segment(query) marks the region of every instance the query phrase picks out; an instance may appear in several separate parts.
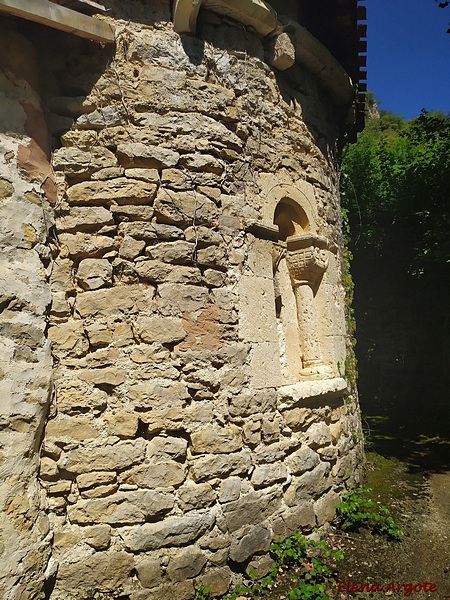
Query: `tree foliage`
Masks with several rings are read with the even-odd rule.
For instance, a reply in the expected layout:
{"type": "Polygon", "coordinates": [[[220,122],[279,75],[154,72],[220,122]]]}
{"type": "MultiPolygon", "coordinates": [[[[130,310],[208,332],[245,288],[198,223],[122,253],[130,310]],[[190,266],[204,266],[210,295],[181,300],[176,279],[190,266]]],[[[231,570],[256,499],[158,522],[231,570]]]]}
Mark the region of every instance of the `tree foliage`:
{"type": "Polygon", "coordinates": [[[419,117],[409,121],[389,113],[383,113],[377,118],[369,119],[365,130],[359,135],[357,143],[345,149],[342,162],[342,194],[344,211],[347,211],[351,229],[351,250],[356,251],[366,251],[381,258],[392,252],[392,247],[396,247],[396,254],[404,263],[404,269],[414,275],[426,275],[437,269],[450,269],[450,114],[422,111],[419,117]]]}
{"type": "MultiPolygon", "coordinates": [[[[450,4],[450,0],[436,0],[434,1],[438,4],[439,8],[447,8],[450,4]]],[[[450,25],[449,23],[449,28],[447,29],[447,33],[450,33],[450,25]]]]}

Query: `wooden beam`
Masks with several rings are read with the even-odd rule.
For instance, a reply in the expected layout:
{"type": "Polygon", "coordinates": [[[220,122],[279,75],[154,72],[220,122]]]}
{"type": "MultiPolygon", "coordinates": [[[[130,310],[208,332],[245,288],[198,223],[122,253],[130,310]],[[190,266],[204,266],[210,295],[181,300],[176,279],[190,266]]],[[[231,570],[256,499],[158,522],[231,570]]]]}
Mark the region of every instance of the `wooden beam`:
{"type": "Polygon", "coordinates": [[[110,43],[115,41],[115,33],[113,27],[108,23],[77,12],[46,0],[0,0],[0,10],[9,14],[29,20],[88,39],[100,42],[110,43]]]}
{"type": "Polygon", "coordinates": [[[105,14],[109,11],[104,6],[93,0],[50,0],[52,2],[73,10],[81,12],[85,14],[91,15],[97,13],[105,14]]]}

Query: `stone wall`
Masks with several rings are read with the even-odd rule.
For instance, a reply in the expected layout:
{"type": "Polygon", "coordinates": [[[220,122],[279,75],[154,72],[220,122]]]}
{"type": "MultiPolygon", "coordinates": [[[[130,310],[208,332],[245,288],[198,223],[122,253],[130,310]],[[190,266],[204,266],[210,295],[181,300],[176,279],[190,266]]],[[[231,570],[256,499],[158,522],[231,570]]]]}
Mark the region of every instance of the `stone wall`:
{"type": "Polygon", "coordinates": [[[0,309],[0,392],[2,412],[0,420],[0,594],[2,598],[34,598],[42,588],[44,575],[50,556],[50,525],[41,488],[37,480],[39,453],[51,392],[51,362],[50,346],[46,336],[47,312],[51,299],[47,278],[50,261],[48,234],[54,222],[49,202],[55,199],[55,190],[51,180],[49,134],[42,110],[36,74],[37,61],[35,48],[10,23],[2,21],[2,33],[0,39],[0,309]]]}
{"type": "MultiPolygon", "coordinates": [[[[53,600],[193,598],[195,584],[210,585],[215,595],[223,594],[239,572],[268,571],[270,540],[300,529],[306,532],[332,518],[341,491],[358,477],[361,455],[357,407],[341,376],[346,356],[344,293],[341,285],[342,251],[336,158],[340,122],[335,105],[310,73],[297,65],[282,75],[267,64],[263,40],[227,17],[201,11],[198,36],[179,35],[173,32],[169,1],[151,4],[108,2],[117,32],[117,47],[95,53],[61,33],[42,46],[47,122],[60,144],[51,157],[58,194],[55,206],[55,241],[49,254],[45,228],[23,247],[12,238],[8,243],[14,268],[26,261],[26,275],[40,300],[7,308],[12,341],[26,319],[33,319],[38,335],[25,343],[35,354],[10,356],[28,365],[10,373],[14,387],[29,385],[28,367],[31,363],[35,388],[42,369],[42,393],[33,392],[33,417],[6,423],[8,440],[14,445],[27,427],[28,452],[22,451],[24,466],[11,471],[23,488],[28,470],[31,491],[35,485],[35,464],[51,386],[46,334],[52,345],[54,390],[41,451],[40,476],[41,492],[33,494],[33,510],[40,511],[41,521],[31,520],[31,549],[50,531],[51,553],[39,551],[38,580],[47,568],[47,596],[53,600]],[[301,261],[312,265],[313,275],[292,276],[293,237],[300,245],[301,261]]],[[[25,185],[14,169],[0,179],[9,208],[19,212],[11,202],[28,203],[33,231],[43,222],[45,197],[39,186],[37,199],[10,197],[14,186],[25,185]]],[[[34,592],[12,593],[7,598],[37,598],[34,592]]],[[[31,194],[35,179],[25,178],[31,194]]],[[[21,222],[13,227],[31,235],[21,222]]]]}

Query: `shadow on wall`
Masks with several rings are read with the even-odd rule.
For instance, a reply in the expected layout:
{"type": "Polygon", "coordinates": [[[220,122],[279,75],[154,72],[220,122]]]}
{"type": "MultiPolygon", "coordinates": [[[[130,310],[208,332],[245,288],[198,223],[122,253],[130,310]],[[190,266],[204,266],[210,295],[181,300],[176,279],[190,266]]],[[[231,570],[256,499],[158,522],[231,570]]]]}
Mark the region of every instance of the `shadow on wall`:
{"type": "MultiPolygon", "coordinates": [[[[259,36],[240,23],[215,14],[207,10],[201,10],[197,22],[197,36],[182,34],[181,41],[185,52],[194,66],[206,62],[208,81],[221,85],[232,83],[236,97],[245,96],[249,107],[256,114],[265,110],[264,103],[253,104],[255,99],[248,95],[256,81],[266,89],[266,98],[270,99],[272,91],[267,85],[267,70],[271,70],[275,78],[276,87],[283,99],[299,116],[324,156],[328,157],[329,149],[326,140],[336,136],[336,131],[323,131],[324,115],[330,114],[329,123],[336,124],[336,106],[327,103],[328,94],[322,94],[323,105],[317,106],[317,82],[306,69],[297,63],[282,72],[268,66],[266,52],[259,36]],[[259,61],[242,61],[246,56],[256,57],[259,61]]],[[[345,125],[347,114],[347,107],[339,117],[345,125]]]]}
{"type": "Polygon", "coordinates": [[[41,92],[48,125],[52,136],[51,145],[53,150],[61,146],[60,136],[71,128],[76,119],[80,119],[79,126],[87,128],[99,129],[105,126],[105,117],[98,116],[98,123],[92,120],[90,124],[88,116],[95,110],[86,100],[107,68],[112,56],[112,49],[111,45],[103,47],[96,43],[52,29],[48,29],[43,36],[42,28],[32,23],[23,23],[28,30],[27,35],[33,42],[38,50],[39,63],[44,67],[40,70],[41,82],[41,92]]]}

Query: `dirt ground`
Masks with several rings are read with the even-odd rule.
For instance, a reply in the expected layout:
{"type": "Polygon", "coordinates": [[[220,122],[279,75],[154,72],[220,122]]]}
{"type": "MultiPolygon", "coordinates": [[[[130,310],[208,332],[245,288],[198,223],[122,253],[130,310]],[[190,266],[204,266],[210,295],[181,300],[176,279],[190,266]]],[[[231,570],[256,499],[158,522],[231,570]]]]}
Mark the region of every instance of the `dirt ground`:
{"type": "Polygon", "coordinates": [[[350,598],[361,599],[374,599],[383,597],[445,600],[450,599],[450,470],[447,459],[449,444],[412,444],[408,442],[403,455],[408,459],[396,458],[376,453],[368,453],[369,462],[367,483],[373,490],[373,498],[388,506],[399,527],[406,533],[400,542],[388,541],[383,537],[364,530],[346,534],[335,532],[336,539],[344,548],[345,558],[339,565],[339,577],[342,582],[339,600],[350,598]],[[371,591],[362,591],[364,584],[371,584],[371,591]],[[352,594],[348,592],[354,585],[358,586],[352,594]]]}

